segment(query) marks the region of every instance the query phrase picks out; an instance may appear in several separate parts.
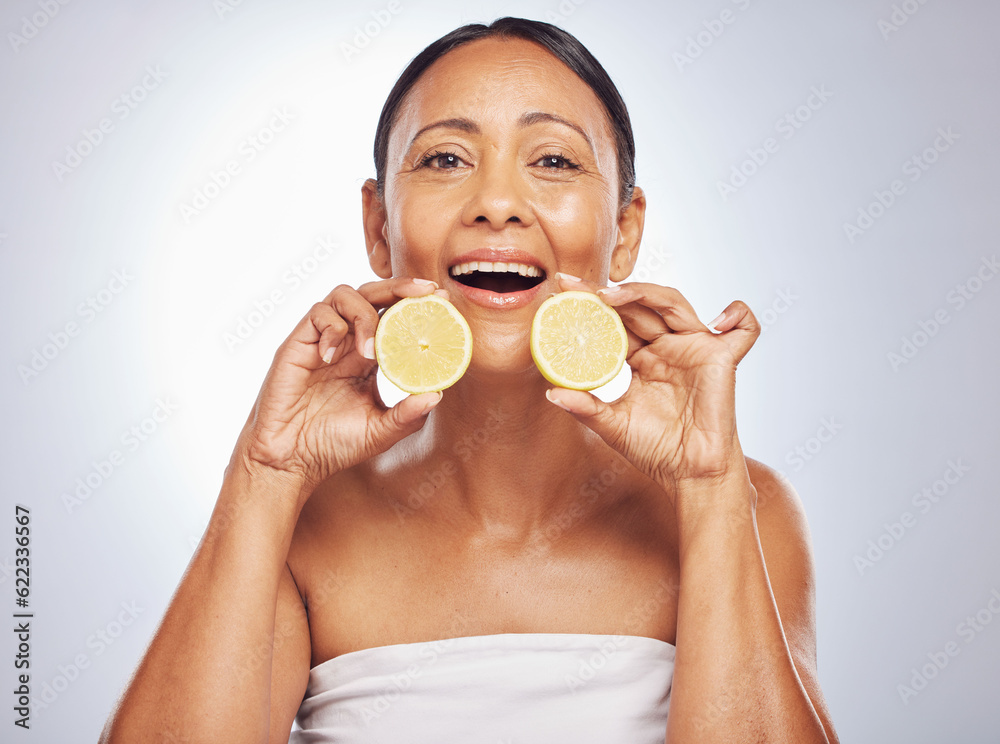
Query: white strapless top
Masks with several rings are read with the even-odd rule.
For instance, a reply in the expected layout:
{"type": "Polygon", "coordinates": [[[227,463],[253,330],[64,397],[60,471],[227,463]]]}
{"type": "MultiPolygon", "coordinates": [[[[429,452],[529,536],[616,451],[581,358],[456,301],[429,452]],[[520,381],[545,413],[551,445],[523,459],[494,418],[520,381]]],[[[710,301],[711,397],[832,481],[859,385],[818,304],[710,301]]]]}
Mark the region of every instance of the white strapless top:
{"type": "Polygon", "coordinates": [[[303,730],[293,730],[289,744],[328,743],[349,744],[399,742],[410,744],[449,744],[453,742],[478,742],[482,744],[585,744],[662,744],[665,737],[675,653],[674,645],[646,637],[585,634],[514,634],[463,637],[434,641],[381,646],[343,654],[311,668],[306,694],[296,720],[303,730]]]}

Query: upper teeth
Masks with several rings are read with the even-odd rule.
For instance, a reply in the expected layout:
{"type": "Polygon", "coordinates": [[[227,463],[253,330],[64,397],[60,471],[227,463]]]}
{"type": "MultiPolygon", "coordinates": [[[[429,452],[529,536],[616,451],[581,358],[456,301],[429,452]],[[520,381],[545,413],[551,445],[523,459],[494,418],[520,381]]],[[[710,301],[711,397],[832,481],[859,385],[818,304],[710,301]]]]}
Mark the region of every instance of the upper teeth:
{"type": "Polygon", "coordinates": [[[454,266],[449,270],[452,276],[468,274],[474,271],[484,272],[515,273],[529,277],[542,277],[542,271],[537,267],[519,263],[503,262],[473,261],[454,266]]]}

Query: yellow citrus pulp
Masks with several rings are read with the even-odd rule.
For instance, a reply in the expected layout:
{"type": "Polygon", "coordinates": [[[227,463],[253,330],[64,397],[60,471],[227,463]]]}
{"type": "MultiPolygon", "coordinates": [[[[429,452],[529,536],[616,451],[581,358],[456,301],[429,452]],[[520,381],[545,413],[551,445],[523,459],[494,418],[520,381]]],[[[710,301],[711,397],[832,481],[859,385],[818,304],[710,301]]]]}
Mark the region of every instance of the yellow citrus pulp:
{"type": "Polygon", "coordinates": [[[380,368],[387,379],[404,391],[413,394],[442,390],[454,384],[464,373],[470,363],[472,352],[472,335],[467,321],[450,302],[436,295],[429,295],[402,299],[387,309],[379,320],[375,337],[375,355],[380,368]]]}
{"type": "Polygon", "coordinates": [[[571,389],[590,390],[610,382],[622,368],[628,349],[628,338],[619,314],[596,294],[580,291],[566,291],[555,295],[544,301],[537,311],[532,324],[530,343],[531,353],[536,365],[547,380],[557,386],[571,389]]]}

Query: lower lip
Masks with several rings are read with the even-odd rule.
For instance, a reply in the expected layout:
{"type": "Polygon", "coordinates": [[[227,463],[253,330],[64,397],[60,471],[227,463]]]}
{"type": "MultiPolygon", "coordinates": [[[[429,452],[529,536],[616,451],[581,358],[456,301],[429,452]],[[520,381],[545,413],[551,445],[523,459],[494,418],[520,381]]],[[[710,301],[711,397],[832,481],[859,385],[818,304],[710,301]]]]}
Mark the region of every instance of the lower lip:
{"type": "Polygon", "coordinates": [[[523,307],[533,302],[541,290],[544,281],[529,289],[510,293],[499,293],[469,286],[451,278],[451,282],[455,285],[462,295],[472,303],[480,306],[495,309],[515,309],[523,307]]]}

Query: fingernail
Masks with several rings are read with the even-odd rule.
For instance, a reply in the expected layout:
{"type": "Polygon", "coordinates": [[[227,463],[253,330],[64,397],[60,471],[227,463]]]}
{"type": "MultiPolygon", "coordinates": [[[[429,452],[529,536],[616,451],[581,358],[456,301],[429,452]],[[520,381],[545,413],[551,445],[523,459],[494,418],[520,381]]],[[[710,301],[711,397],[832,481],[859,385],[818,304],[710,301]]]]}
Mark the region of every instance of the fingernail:
{"type": "Polygon", "coordinates": [[[326,353],[323,355],[322,359],[324,363],[329,364],[332,359],[337,347],[335,346],[328,349],[326,353]]]}
{"type": "Polygon", "coordinates": [[[583,282],[580,278],[575,276],[560,272],[556,272],[557,278],[564,279],[575,282],[583,282]]]}
{"type": "Polygon", "coordinates": [[[438,286],[435,281],[418,278],[413,278],[412,282],[419,285],[433,285],[436,289],[438,286]]]}
{"type": "Polygon", "coordinates": [[[560,401],[552,396],[552,390],[546,390],[545,394],[547,399],[552,403],[566,411],[571,410],[564,404],[560,401]]]}
{"type": "Polygon", "coordinates": [[[437,398],[433,400],[428,401],[425,405],[423,409],[423,414],[427,413],[442,400],[443,394],[441,391],[437,391],[437,398]]]}
{"type": "Polygon", "coordinates": [[[370,360],[375,360],[375,353],[374,351],[375,347],[373,338],[369,338],[365,344],[363,354],[364,357],[370,360]]]}
{"type": "Polygon", "coordinates": [[[706,325],[713,331],[717,331],[716,327],[725,317],[725,312],[719,315],[719,316],[706,325]]]}
{"type": "Polygon", "coordinates": [[[614,285],[616,286],[611,286],[602,288],[597,290],[598,295],[604,295],[613,293],[617,292],[621,290],[620,286],[614,285]]]}

